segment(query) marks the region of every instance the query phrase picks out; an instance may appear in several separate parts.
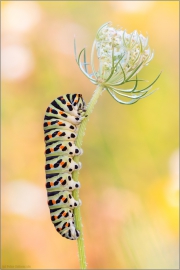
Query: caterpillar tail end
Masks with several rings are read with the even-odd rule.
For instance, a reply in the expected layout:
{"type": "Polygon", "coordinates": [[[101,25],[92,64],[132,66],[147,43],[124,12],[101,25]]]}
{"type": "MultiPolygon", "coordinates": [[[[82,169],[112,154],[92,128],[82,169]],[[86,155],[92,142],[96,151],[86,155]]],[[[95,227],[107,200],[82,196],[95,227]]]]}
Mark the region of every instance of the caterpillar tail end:
{"type": "Polygon", "coordinates": [[[70,234],[69,231],[64,234],[63,237],[67,238],[65,239],[73,240],[77,240],[78,239],[80,235],[80,231],[78,231],[78,230],[74,228],[74,230],[71,230],[70,234]]]}

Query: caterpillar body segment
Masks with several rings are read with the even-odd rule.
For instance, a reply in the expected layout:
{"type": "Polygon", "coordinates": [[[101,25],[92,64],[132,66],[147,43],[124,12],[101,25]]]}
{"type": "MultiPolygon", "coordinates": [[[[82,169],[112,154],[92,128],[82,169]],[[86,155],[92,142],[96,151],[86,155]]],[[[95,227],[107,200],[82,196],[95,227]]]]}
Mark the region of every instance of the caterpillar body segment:
{"type": "Polygon", "coordinates": [[[56,224],[63,220],[69,220],[69,219],[73,220],[74,217],[73,210],[68,208],[60,208],[56,209],[53,209],[54,211],[50,213],[51,217],[51,221],[55,224],[53,225],[58,225],[56,224]]]}
{"type": "Polygon", "coordinates": [[[76,163],[72,158],[77,155],[82,155],[83,150],[78,148],[75,142],[80,124],[86,116],[86,105],[81,94],[68,94],[59,97],[52,101],[46,111],[44,119],[44,139],[46,146],[45,150],[46,162],[45,168],[46,176],[46,186],[51,220],[57,231],[64,237],[70,240],[77,240],[80,234],[75,227],[73,209],[81,205],[81,200],[78,201],[73,198],[72,191],[80,188],[80,183],[73,180],[72,175],[72,171],[81,169],[81,162],[76,163]]]}
{"type": "Polygon", "coordinates": [[[72,157],[68,156],[60,156],[56,157],[56,156],[54,157],[48,157],[46,158],[46,162],[45,169],[47,174],[52,173],[61,172],[59,173],[71,172],[71,174],[74,170],[78,170],[81,169],[81,162],[77,163],[74,161],[72,157]]]}
{"type": "Polygon", "coordinates": [[[44,123],[44,130],[55,129],[53,128],[63,130],[69,130],[73,132],[75,132],[77,129],[78,128],[74,125],[66,121],[61,119],[61,120],[56,118],[52,118],[50,122],[50,120],[45,120],[44,123]]]}
{"type": "Polygon", "coordinates": [[[82,155],[83,151],[84,150],[77,148],[74,142],[75,141],[68,141],[60,142],[62,141],[58,141],[54,142],[50,143],[52,144],[48,144],[45,150],[45,153],[46,157],[52,156],[63,155],[75,156],[76,155],[82,155]]]}
{"type": "Polygon", "coordinates": [[[76,139],[77,135],[77,134],[68,130],[61,130],[61,131],[58,129],[53,129],[51,130],[46,130],[45,134],[45,138],[44,139],[46,143],[48,143],[54,141],[63,141],[67,140],[70,141],[74,141],[76,139]]]}
{"type": "Polygon", "coordinates": [[[81,123],[84,118],[84,116],[78,116],[70,115],[70,114],[65,112],[61,110],[59,110],[55,108],[51,105],[47,108],[46,115],[48,120],[48,117],[55,117],[55,118],[64,120],[75,125],[77,125],[81,123]]]}
{"type": "MultiPolygon", "coordinates": [[[[72,191],[80,188],[80,182],[77,182],[72,179],[72,175],[69,173],[66,173],[62,174],[58,174],[54,176],[50,177],[46,179],[46,187],[47,191],[53,191],[57,190],[61,191],[66,190],[72,191]]],[[[47,175],[50,176],[52,175],[47,175]]]]}
{"type": "Polygon", "coordinates": [[[73,198],[72,193],[73,192],[65,191],[57,191],[53,192],[48,192],[48,204],[50,209],[53,208],[64,207],[73,209],[81,205],[81,200],[77,201],[73,198]]]}
{"type": "Polygon", "coordinates": [[[55,225],[56,230],[64,237],[69,238],[67,239],[73,240],[77,239],[79,236],[80,235],[78,229],[77,231],[74,225],[74,221],[70,220],[71,221],[61,221],[59,224],[55,225]]]}

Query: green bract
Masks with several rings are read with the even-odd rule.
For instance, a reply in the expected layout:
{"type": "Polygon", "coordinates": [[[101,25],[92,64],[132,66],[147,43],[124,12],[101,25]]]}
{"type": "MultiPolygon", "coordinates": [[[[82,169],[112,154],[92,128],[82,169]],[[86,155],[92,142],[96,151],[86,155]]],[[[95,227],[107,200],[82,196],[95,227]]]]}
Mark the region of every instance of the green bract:
{"type": "Polygon", "coordinates": [[[152,60],[154,54],[151,50],[148,44],[148,38],[146,38],[141,34],[134,30],[131,34],[126,33],[126,31],[121,30],[111,27],[111,23],[108,22],[101,26],[98,31],[92,47],[90,66],[92,70],[90,74],[87,69],[86,54],[86,48],[82,49],[77,58],[76,49],[76,44],[74,41],[75,56],[78,64],[81,70],[89,79],[94,84],[103,86],[103,89],[108,91],[109,94],[117,101],[122,104],[132,104],[143,98],[148,96],[158,89],[153,90],[155,91],[150,91],[153,85],[157,80],[161,73],[156,78],[151,84],[144,88],[139,90],[137,88],[139,82],[145,80],[139,80],[137,76],[140,70],[152,60]],[[118,87],[130,82],[135,82],[134,88],[129,89],[123,89],[118,87]],[[97,71],[95,70],[94,59],[95,50],[98,58],[99,66],[97,71]],[[129,101],[121,99],[123,97],[130,99],[129,101]],[[83,54],[84,56],[83,62],[80,61],[83,54]]]}

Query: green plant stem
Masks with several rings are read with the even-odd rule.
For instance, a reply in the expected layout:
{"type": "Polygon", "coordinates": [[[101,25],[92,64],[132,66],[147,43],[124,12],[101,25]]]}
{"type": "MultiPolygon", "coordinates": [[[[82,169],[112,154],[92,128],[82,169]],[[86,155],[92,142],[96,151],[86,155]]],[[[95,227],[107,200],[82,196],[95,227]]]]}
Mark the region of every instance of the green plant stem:
{"type": "MultiPolygon", "coordinates": [[[[102,92],[103,87],[99,85],[98,85],[87,107],[87,109],[86,113],[87,117],[83,120],[79,128],[78,135],[76,141],[76,146],[79,148],[81,148],[84,135],[85,135],[86,126],[89,119],[89,117],[93,110],[96,103],[102,92]]],[[[75,224],[76,228],[76,229],[80,231],[80,236],[77,241],[78,247],[79,259],[80,265],[80,269],[86,269],[87,263],[86,265],[86,260],[85,251],[83,234],[82,227],[82,222],[81,218],[80,207],[78,207],[74,209],[75,224]]],[[[74,190],[73,193],[73,197],[76,199],[74,200],[79,200],[79,190],[74,190]]],[[[79,171],[74,171],[72,176],[75,181],[79,181],[78,180],[79,171]]],[[[79,162],[79,156],[75,156],[74,160],[75,162],[79,162]]]]}

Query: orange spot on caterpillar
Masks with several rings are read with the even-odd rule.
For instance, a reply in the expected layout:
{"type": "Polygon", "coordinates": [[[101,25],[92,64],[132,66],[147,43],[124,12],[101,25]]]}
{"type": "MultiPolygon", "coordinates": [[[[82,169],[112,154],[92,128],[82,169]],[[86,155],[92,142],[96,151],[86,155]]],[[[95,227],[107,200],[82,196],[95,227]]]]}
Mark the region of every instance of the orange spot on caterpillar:
{"type": "Polygon", "coordinates": [[[65,162],[61,162],[60,165],[63,166],[65,162]]]}
{"type": "Polygon", "coordinates": [[[52,148],[50,148],[50,151],[53,152],[55,150],[52,148]]]}
{"type": "Polygon", "coordinates": [[[59,148],[62,149],[66,146],[61,145],[59,148]]]}
{"type": "Polygon", "coordinates": [[[60,183],[63,183],[64,179],[62,179],[61,178],[60,183]]]}
{"type": "Polygon", "coordinates": [[[50,182],[50,186],[54,186],[54,183],[52,182],[50,182]]]}
{"type": "Polygon", "coordinates": [[[55,221],[57,218],[58,220],[58,216],[54,216],[55,221]]]}
{"type": "Polygon", "coordinates": [[[66,216],[67,213],[65,211],[62,215],[62,216],[66,216]]]}
{"type": "Polygon", "coordinates": [[[50,164],[50,168],[53,168],[55,166],[52,164],[50,164]]]}
{"type": "Polygon", "coordinates": [[[49,138],[52,138],[52,135],[48,135],[49,138]]]}
{"type": "Polygon", "coordinates": [[[68,105],[71,105],[71,103],[69,102],[65,103],[68,105]]]}
{"type": "Polygon", "coordinates": [[[63,114],[64,112],[63,111],[59,111],[59,114],[63,114]]]}
{"type": "Polygon", "coordinates": [[[56,134],[60,136],[60,135],[63,133],[59,131],[59,132],[56,134]]]}
{"type": "Polygon", "coordinates": [[[65,201],[66,198],[64,197],[63,196],[61,200],[64,201],[65,201]]]}
{"type": "Polygon", "coordinates": [[[68,223],[66,223],[65,227],[68,227],[68,223]]]}
{"type": "Polygon", "coordinates": [[[80,95],[76,94],[75,102],[77,102],[79,97],[79,96],[80,95]]]}
{"type": "Polygon", "coordinates": [[[53,205],[57,203],[56,202],[55,200],[52,200],[52,203],[53,205]]]}
{"type": "Polygon", "coordinates": [[[63,123],[59,121],[58,124],[59,125],[63,124],[63,123]]]}
{"type": "Polygon", "coordinates": [[[51,125],[51,122],[47,122],[48,125],[51,125]]]}

